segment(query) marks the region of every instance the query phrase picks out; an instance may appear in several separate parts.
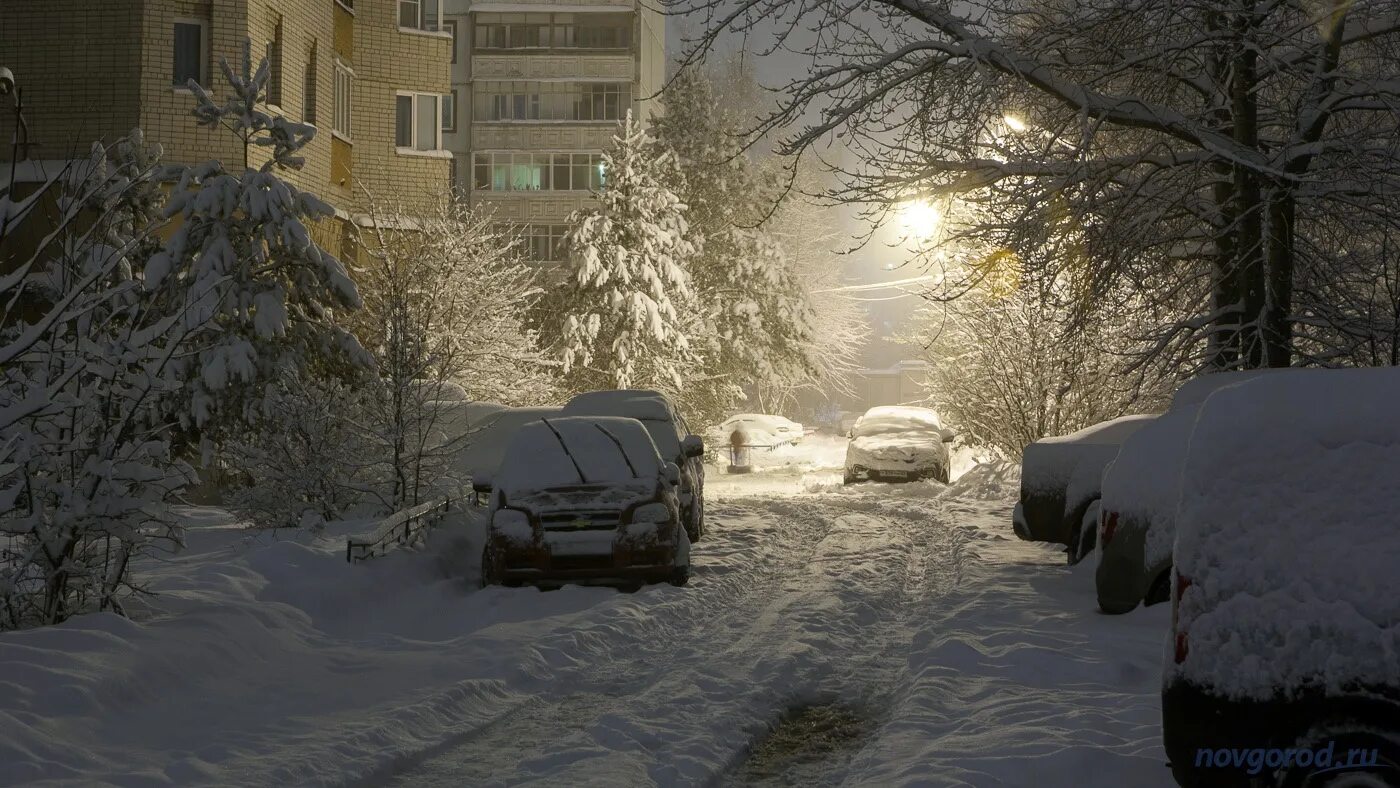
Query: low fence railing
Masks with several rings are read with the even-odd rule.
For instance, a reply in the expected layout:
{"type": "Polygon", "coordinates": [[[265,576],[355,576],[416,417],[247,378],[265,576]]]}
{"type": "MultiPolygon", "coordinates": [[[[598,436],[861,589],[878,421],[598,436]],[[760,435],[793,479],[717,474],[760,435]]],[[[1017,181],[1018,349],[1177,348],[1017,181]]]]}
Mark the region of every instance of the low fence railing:
{"type": "Polygon", "coordinates": [[[428,501],[413,508],[397,512],[381,520],[375,526],[372,538],[346,539],[346,560],[351,563],[382,555],[395,547],[412,545],[420,540],[425,532],[444,514],[448,511],[455,502],[450,496],[428,501]]]}

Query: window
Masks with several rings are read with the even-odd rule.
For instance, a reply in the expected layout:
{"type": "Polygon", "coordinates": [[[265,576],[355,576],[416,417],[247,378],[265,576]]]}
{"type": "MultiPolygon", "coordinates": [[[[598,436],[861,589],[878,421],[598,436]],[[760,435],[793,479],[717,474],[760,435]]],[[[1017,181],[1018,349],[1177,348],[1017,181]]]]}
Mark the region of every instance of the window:
{"type": "Polygon", "coordinates": [[[281,17],[278,16],[274,28],[273,38],[266,43],[266,57],[269,69],[265,100],[267,104],[280,107],[282,103],[283,93],[283,25],[281,17]]]}
{"type": "Polygon", "coordinates": [[[456,116],[458,91],[454,90],[449,94],[442,96],[442,131],[448,133],[455,133],[457,129],[456,116]]]}
{"type": "Polygon", "coordinates": [[[440,0],[399,0],[398,4],[399,12],[399,19],[398,23],[400,28],[428,31],[438,31],[442,28],[440,0]]]}
{"type": "Polygon", "coordinates": [[[353,72],[346,66],[337,60],[335,64],[334,89],[334,102],[332,128],[333,132],[348,140],[352,139],[353,72]]]}
{"type": "Polygon", "coordinates": [[[559,224],[542,225],[534,224],[526,226],[521,234],[525,244],[525,252],[528,260],[536,262],[565,262],[568,258],[568,250],[567,237],[570,229],[569,225],[559,224]]]}
{"type": "Polygon", "coordinates": [[[632,35],[632,18],[630,14],[578,13],[480,13],[475,15],[474,41],[476,47],[486,49],[626,49],[630,47],[632,35]]]}
{"type": "Polygon", "coordinates": [[[308,51],[306,66],[303,75],[303,108],[302,121],[314,125],[317,121],[316,107],[318,94],[317,87],[317,45],[314,39],[308,51]]]}
{"type": "Polygon", "coordinates": [[[206,53],[206,24],[202,20],[182,19],[174,22],[173,67],[172,85],[184,88],[190,80],[203,84],[207,82],[205,73],[206,53]]]}
{"type": "Polygon", "coordinates": [[[601,153],[562,153],[496,152],[475,154],[473,161],[473,188],[479,191],[587,191],[601,189],[605,183],[601,153]]]}
{"type": "Polygon", "coordinates": [[[578,121],[589,122],[622,120],[631,102],[631,88],[628,83],[526,82],[481,82],[475,92],[474,117],[480,121],[578,121]]]}
{"type": "Polygon", "coordinates": [[[400,148],[421,151],[437,151],[442,149],[441,142],[442,122],[441,97],[435,94],[415,93],[401,93],[396,98],[396,145],[400,148]]]}
{"type": "Polygon", "coordinates": [[[458,63],[458,53],[459,45],[458,28],[459,24],[457,20],[446,20],[443,22],[444,28],[451,36],[451,56],[450,63],[454,65],[458,63]]]}

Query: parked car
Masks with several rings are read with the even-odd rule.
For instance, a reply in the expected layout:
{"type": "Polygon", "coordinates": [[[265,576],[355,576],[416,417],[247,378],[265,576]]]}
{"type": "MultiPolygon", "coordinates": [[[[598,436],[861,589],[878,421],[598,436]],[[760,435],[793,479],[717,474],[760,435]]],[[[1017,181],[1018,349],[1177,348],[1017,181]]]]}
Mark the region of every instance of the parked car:
{"type": "Polygon", "coordinates": [[[449,465],[455,476],[473,487],[487,486],[503,460],[508,446],[516,431],[525,425],[537,421],[543,417],[560,415],[560,408],[554,407],[536,408],[507,408],[490,411],[464,426],[465,434],[454,442],[449,457],[449,465]]]}
{"type": "Polygon", "coordinates": [[[704,442],[700,436],[693,434],[674,405],[661,392],[640,389],[598,391],[579,394],[565,404],[561,416],[617,416],[637,419],[644,425],[664,459],[677,465],[681,472],[677,491],[683,519],[691,542],[700,542],[704,533],[704,442]]]}
{"type": "Polygon", "coordinates": [[[1013,511],[1013,530],[1020,539],[1065,544],[1070,563],[1074,563],[1089,552],[1090,545],[1081,546],[1080,539],[1087,513],[1092,503],[1099,498],[1103,469],[1114,459],[1122,442],[1153,419],[1155,415],[1131,415],[1099,423],[1065,436],[1043,438],[1028,445],[1023,452],[1020,498],[1013,511]]]}
{"type": "Polygon", "coordinates": [[[888,481],[903,481],[931,478],[945,483],[949,482],[950,460],[948,445],[954,438],[954,432],[943,427],[936,412],[926,408],[902,406],[880,406],[869,410],[857,420],[848,436],[843,483],[850,484],[861,480],[888,481]]]}
{"type": "Polygon", "coordinates": [[[1250,380],[1215,391],[1200,408],[1184,459],[1177,512],[1170,644],[1165,659],[1162,696],[1163,738],[1174,776],[1182,786],[1285,786],[1396,785],[1400,780],[1400,601],[1394,589],[1400,552],[1400,368],[1328,370],[1250,380]],[[1232,763],[1220,753],[1270,753],[1267,763],[1232,763]]]}
{"type": "Polygon", "coordinates": [[[734,432],[739,431],[747,436],[747,442],[752,445],[773,447],[800,443],[804,434],[804,429],[802,424],[780,416],[765,414],[744,413],[728,417],[716,430],[717,436],[722,436],[726,442],[734,432]]]}
{"type": "Polygon", "coordinates": [[[646,428],[636,419],[609,417],[556,417],[541,419],[520,428],[512,438],[504,460],[489,489],[488,536],[482,557],[482,584],[562,581],[663,582],[684,586],[690,575],[689,541],[681,520],[676,489],[680,468],[662,459],[646,428]]]}
{"type": "Polygon", "coordinates": [[[1098,528],[1099,557],[1095,575],[1098,604],[1104,613],[1119,614],[1131,611],[1141,603],[1148,606],[1167,601],[1170,596],[1171,552],[1175,534],[1175,510],[1180,489],[1181,469],[1191,431],[1202,402],[1215,390],[1269,373],[1312,374],[1308,370],[1254,370],[1209,374],[1189,381],[1176,392],[1169,410],[1128,437],[1123,443],[1114,462],[1105,469],[1102,482],[1102,503],[1098,528]]]}

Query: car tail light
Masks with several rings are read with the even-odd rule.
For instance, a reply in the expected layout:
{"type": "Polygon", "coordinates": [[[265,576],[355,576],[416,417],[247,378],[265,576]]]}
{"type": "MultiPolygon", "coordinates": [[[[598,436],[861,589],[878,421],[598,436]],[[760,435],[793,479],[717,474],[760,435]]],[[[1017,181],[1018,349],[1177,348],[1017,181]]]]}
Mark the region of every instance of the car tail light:
{"type": "Polygon", "coordinates": [[[1111,542],[1115,534],[1118,521],[1118,513],[1113,511],[1105,511],[1101,512],[1102,525],[1101,532],[1102,532],[1101,541],[1102,545],[1106,546],[1111,542]]]}
{"type": "Polygon", "coordinates": [[[1174,635],[1175,652],[1174,657],[1176,664],[1182,664],[1188,655],[1189,647],[1188,633],[1178,630],[1180,600],[1183,594],[1192,584],[1191,579],[1177,572],[1176,576],[1175,591],[1172,597],[1172,628],[1174,635]]]}

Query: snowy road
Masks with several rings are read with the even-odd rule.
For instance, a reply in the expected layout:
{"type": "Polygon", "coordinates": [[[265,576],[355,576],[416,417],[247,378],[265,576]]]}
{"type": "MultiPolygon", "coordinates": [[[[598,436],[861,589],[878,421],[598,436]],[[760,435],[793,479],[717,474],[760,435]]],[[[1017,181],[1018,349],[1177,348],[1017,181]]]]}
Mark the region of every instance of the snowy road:
{"type": "MultiPolygon", "coordinates": [[[[875,717],[890,703],[913,630],[911,623],[949,583],[957,562],[956,533],[924,510],[915,514],[875,510],[866,498],[822,496],[812,499],[760,496],[726,500],[710,506],[711,533],[696,554],[698,567],[692,586],[681,593],[646,593],[645,617],[611,616],[577,638],[582,642],[599,638],[599,650],[516,713],[472,734],[463,742],[398,775],[395,785],[584,784],[604,785],[702,783],[742,761],[747,749],[773,718],[791,706],[836,701],[875,717]]],[[[489,593],[506,595],[535,592],[492,589],[489,593]]],[[[839,783],[837,771],[827,770],[825,776],[839,783]]]]}
{"type": "Polygon", "coordinates": [[[840,485],[840,441],[828,440],[764,459],[771,465],[745,478],[712,471],[707,490],[709,533],[695,549],[696,572],[689,587],[652,586],[633,594],[600,588],[474,590],[480,552],[480,510],[440,529],[427,549],[348,566],[340,539],[251,532],[219,509],[190,510],[186,553],[145,570],[157,595],[129,621],[105,613],[0,638],[0,784],[411,786],[542,785],[727,785],[1170,786],[1160,742],[1157,681],[1168,612],[1162,607],[1113,618],[1095,612],[1091,564],[1070,570],[1056,551],[1010,538],[1009,514],[1016,488],[1014,469],[979,466],[948,487],[935,483],[840,485]]]}

